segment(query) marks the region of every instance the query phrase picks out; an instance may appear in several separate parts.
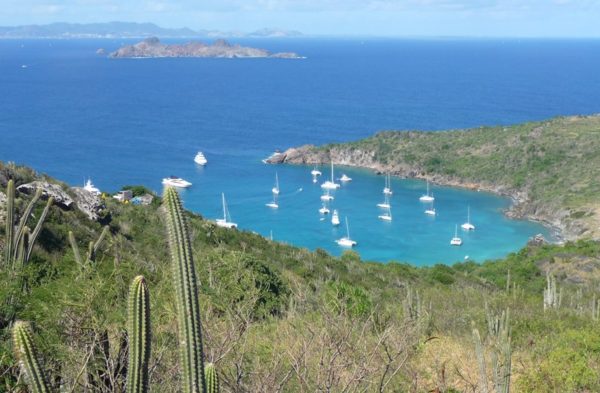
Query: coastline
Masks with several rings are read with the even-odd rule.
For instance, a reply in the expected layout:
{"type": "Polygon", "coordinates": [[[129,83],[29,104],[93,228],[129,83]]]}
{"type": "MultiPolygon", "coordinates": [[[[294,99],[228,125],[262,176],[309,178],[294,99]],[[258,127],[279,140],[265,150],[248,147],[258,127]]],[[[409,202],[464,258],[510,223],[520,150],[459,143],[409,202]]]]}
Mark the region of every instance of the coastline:
{"type": "Polygon", "coordinates": [[[306,145],[296,148],[289,148],[280,155],[266,160],[267,164],[322,165],[328,164],[332,161],[334,165],[353,167],[370,170],[377,174],[388,173],[392,176],[403,179],[427,180],[438,185],[492,193],[510,199],[511,203],[510,208],[503,210],[506,217],[513,219],[523,219],[541,224],[551,232],[556,243],[561,244],[567,241],[579,239],[582,227],[574,222],[568,223],[564,221],[569,212],[561,211],[536,203],[529,198],[527,192],[502,185],[473,181],[467,181],[455,176],[447,176],[439,174],[426,174],[418,168],[404,163],[383,164],[375,159],[373,152],[364,151],[336,146],[319,147],[312,145],[306,145]]]}

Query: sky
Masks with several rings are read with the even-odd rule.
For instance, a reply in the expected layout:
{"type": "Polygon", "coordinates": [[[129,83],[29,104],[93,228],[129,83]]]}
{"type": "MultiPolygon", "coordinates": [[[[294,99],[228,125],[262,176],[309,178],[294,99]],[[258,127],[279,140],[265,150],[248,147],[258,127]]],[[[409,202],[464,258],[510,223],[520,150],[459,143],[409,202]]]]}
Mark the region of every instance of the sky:
{"type": "Polygon", "coordinates": [[[306,34],[323,35],[380,36],[437,36],[494,37],[600,37],[600,0],[0,0],[0,25],[9,26],[28,24],[43,24],[55,22],[77,22],[82,23],[116,21],[152,22],[164,27],[188,27],[192,29],[211,29],[248,32],[266,27],[298,30],[306,34]]]}

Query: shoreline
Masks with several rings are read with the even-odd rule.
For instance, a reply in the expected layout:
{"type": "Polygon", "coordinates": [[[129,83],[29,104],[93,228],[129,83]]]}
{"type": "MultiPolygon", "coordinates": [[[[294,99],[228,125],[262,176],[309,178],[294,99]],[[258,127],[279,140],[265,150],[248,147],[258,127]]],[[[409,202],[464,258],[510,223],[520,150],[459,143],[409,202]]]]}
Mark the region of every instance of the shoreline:
{"type": "Polygon", "coordinates": [[[566,241],[578,239],[577,233],[563,222],[560,214],[552,214],[547,211],[551,208],[541,205],[537,205],[529,200],[525,191],[512,189],[506,186],[489,184],[483,182],[467,181],[454,177],[449,177],[437,174],[425,175],[418,169],[405,164],[385,164],[375,161],[371,154],[365,152],[347,151],[347,149],[334,148],[324,149],[310,145],[306,145],[296,148],[289,148],[279,156],[264,160],[269,164],[315,165],[324,165],[332,162],[337,165],[369,170],[378,175],[386,173],[400,179],[406,179],[427,180],[438,185],[487,192],[510,199],[511,203],[510,207],[502,211],[505,216],[512,219],[523,219],[540,224],[547,228],[552,235],[552,243],[562,244],[566,241]]]}

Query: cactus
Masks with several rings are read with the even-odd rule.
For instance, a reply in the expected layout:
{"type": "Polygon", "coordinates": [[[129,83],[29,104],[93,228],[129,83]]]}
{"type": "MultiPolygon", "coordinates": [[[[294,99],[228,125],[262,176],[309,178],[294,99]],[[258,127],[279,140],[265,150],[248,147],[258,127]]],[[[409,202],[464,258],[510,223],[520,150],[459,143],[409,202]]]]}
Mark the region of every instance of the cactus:
{"type": "Polygon", "coordinates": [[[151,349],[150,304],[149,293],[143,276],[136,276],[133,281],[130,288],[128,310],[128,333],[129,351],[127,383],[127,393],[143,393],[147,392],[148,386],[148,369],[151,349]]]}
{"type": "Polygon", "coordinates": [[[74,253],[75,261],[79,264],[77,265],[83,266],[83,261],[82,261],[80,252],[76,242],[76,240],[72,231],[69,231],[68,236],[69,241],[74,253]]]}
{"type": "Polygon", "coordinates": [[[43,211],[33,232],[30,237],[29,246],[27,251],[27,255],[26,259],[29,260],[33,249],[33,245],[34,245],[38,237],[44,223],[49,213],[50,209],[54,202],[54,198],[50,197],[47,202],[45,207],[43,211]]]}
{"type": "Polygon", "coordinates": [[[4,264],[7,269],[12,263],[13,257],[14,225],[14,210],[15,188],[14,182],[11,178],[8,182],[6,191],[7,193],[6,216],[5,243],[5,253],[4,264]]]}
{"type": "Polygon", "coordinates": [[[197,281],[190,240],[181,202],[178,194],[173,188],[167,187],[164,194],[163,203],[166,209],[166,219],[171,257],[174,286],[176,291],[176,303],[177,307],[181,365],[183,369],[183,393],[193,393],[206,392],[204,380],[202,339],[197,281]]]}
{"type": "Polygon", "coordinates": [[[41,230],[45,220],[53,203],[53,199],[49,198],[45,208],[37,223],[33,233],[26,225],[36,204],[42,195],[42,190],[38,189],[24,211],[16,230],[14,226],[15,216],[15,209],[14,205],[15,195],[15,187],[14,182],[11,178],[8,183],[7,188],[7,195],[6,234],[4,264],[7,267],[12,266],[13,269],[18,266],[22,266],[29,261],[35,243],[41,230]]]}
{"type": "Polygon", "coordinates": [[[488,393],[488,383],[484,352],[481,337],[479,331],[473,326],[472,332],[474,341],[477,360],[479,368],[479,371],[481,390],[482,393],[488,393]]]}
{"type": "Polygon", "coordinates": [[[556,279],[551,273],[547,272],[546,276],[547,280],[547,286],[543,293],[544,299],[544,311],[551,308],[556,309],[560,308],[562,300],[562,289],[559,291],[557,291],[556,279]]]}
{"type": "Polygon", "coordinates": [[[31,330],[28,324],[22,321],[16,321],[13,327],[14,350],[27,383],[32,393],[46,393],[51,392],[39,360],[37,350],[33,342],[31,330]]]}
{"type": "Polygon", "coordinates": [[[206,393],[218,393],[220,389],[219,388],[219,381],[218,374],[215,367],[213,363],[206,363],[204,370],[206,386],[206,393]]]}
{"type": "MultiPolygon", "coordinates": [[[[109,227],[105,226],[102,231],[95,243],[91,241],[88,244],[88,251],[86,257],[86,263],[91,263],[96,262],[97,253],[102,243],[106,237],[109,232],[109,227]]],[[[69,241],[73,251],[76,262],[81,266],[84,266],[80,251],[73,233],[69,230],[69,241]]]]}

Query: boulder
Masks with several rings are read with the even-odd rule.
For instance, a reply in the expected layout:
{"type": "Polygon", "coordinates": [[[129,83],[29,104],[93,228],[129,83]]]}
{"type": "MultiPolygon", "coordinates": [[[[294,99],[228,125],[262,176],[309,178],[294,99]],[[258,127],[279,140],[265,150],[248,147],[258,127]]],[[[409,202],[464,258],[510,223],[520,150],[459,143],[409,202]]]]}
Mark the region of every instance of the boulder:
{"type": "Polygon", "coordinates": [[[103,202],[101,198],[96,194],[92,192],[86,190],[80,187],[74,187],[70,189],[74,192],[74,196],[75,204],[78,209],[87,215],[89,219],[96,221],[101,218],[101,214],[105,207],[103,202]]]}
{"type": "Polygon", "coordinates": [[[42,188],[42,199],[46,200],[50,197],[54,197],[54,204],[64,209],[71,209],[74,204],[74,200],[69,195],[60,185],[50,183],[43,181],[36,181],[18,186],[17,190],[22,193],[29,194],[34,194],[38,188],[42,188]]]}

